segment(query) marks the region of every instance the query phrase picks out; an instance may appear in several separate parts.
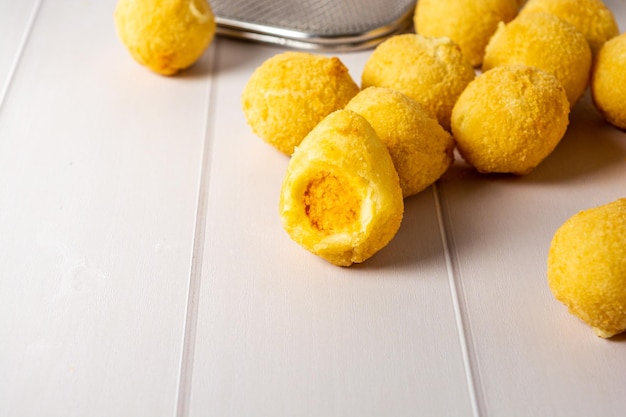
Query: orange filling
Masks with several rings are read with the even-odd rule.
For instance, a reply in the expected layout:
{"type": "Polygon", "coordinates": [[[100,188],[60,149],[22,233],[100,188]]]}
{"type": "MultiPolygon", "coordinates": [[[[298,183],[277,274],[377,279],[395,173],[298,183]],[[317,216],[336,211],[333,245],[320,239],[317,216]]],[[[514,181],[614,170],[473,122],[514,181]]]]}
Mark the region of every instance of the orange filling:
{"type": "Polygon", "coordinates": [[[322,232],[329,234],[347,230],[359,218],[360,212],[360,200],[346,179],[327,172],[320,172],[316,178],[309,182],[304,194],[304,204],[306,214],[310,221],[312,226],[322,232]]]}

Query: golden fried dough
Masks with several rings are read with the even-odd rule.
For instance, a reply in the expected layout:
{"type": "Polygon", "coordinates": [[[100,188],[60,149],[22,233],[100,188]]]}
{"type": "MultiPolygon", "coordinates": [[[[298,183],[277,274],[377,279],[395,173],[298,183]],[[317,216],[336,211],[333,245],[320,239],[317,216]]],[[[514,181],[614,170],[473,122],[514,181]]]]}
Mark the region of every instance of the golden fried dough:
{"type": "Polygon", "coordinates": [[[524,14],[519,16],[507,25],[501,23],[487,46],[482,68],[486,71],[497,66],[518,64],[536,67],[552,74],[561,82],[565,89],[571,106],[575,104],[582,95],[588,83],[592,59],[590,47],[583,34],[572,25],[552,14],[536,12],[524,14]]]}
{"type": "Polygon", "coordinates": [[[372,126],[378,135],[387,147],[399,176],[400,182],[404,197],[408,197],[421,191],[436,181],[446,171],[453,161],[454,140],[451,135],[440,126],[437,120],[428,115],[421,105],[414,100],[397,91],[379,87],[369,87],[358,94],[349,102],[346,108],[362,115],[372,126]]]}
{"type": "Polygon", "coordinates": [[[522,175],[529,173],[552,152],[563,136],[568,124],[569,106],[564,89],[554,76],[533,67],[523,66],[501,66],[488,71],[475,79],[460,96],[453,110],[452,117],[452,130],[459,152],[467,163],[483,173],[511,173],[522,175]]]}
{"type": "Polygon", "coordinates": [[[311,252],[336,265],[345,266],[365,261],[385,246],[394,237],[401,223],[404,208],[402,194],[397,173],[387,149],[365,118],[349,110],[339,110],[328,116],[308,134],[292,155],[282,186],[279,205],[282,224],[292,239],[311,252]]]}
{"type": "Polygon", "coordinates": [[[570,312],[591,326],[598,336],[608,338],[626,330],[626,198],[622,198],[605,205],[581,211],[566,221],[556,232],[551,243],[547,264],[547,274],[549,286],[557,300],[565,304],[570,312]]]}
{"type": "Polygon", "coordinates": [[[622,129],[626,129],[626,33],[607,41],[597,55],[592,73],[591,84],[591,90],[594,103],[598,109],[610,123],[622,129]]]}
{"type": "Polygon", "coordinates": [[[350,99],[358,93],[359,88],[349,74],[347,69],[340,59],[302,52],[284,52],[267,60],[255,70],[244,89],[242,96],[242,104],[247,121],[257,135],[287,155],[291,155],[294,149],[315,126],[330,113],[344,107],[350,99]]]}
{"type": "Polygon", "coordinates": [[[405,34],[392,37],[378,45],[366,63],[362,76],[362,89],[373,86],[390,88],[401,92],[419,102],[431,116],[435,117],[444,128],[449,130],[451,110],[458,97],[467,85],[475,76],[473,67],[463,56],[458,46],[447,38],[436,38],[426,37],[416,34],[405,34]]]}
{"type": "Polygon", "coordinates": [[[118,35],[135,60],[141,64],[160,74],[171,75],[190,66],[199,59],[211,42],[214,36],[216,27],[214,16],[211,8],[206,0],[118,0],[114,15],[115,24],[118,35]]]}
{"type": "Polygon", "coordinates": [[[608,40],[619,35],[619,29],[612,11],[600,0],[529,0],[519,14],[538,12],[545,12],[553,14],[572,24],[584,34],[591,48],[593,54],[597,54],[601,46],[608,40]]]}
{"type": "Polygon", "coordinates": [[[419,0],[416,6],[414,18],[416,32],[424,36],[441,37],[448,37],[459,45],[462,52],[472,65],[476,66],[482,63],[485,48],[490,38],[497,28],[499,21],[509,22],[516,16],[519,7],[518,0],[484,0],[478,1],[456,0],[419,0]]]}

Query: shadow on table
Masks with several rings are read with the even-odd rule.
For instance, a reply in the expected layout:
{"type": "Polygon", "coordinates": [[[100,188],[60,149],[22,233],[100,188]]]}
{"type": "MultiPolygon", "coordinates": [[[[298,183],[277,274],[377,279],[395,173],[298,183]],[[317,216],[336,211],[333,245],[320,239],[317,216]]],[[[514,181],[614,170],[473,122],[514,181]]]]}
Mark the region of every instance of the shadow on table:
{"type": "Polygon", "coordinates": [[[573,110],[570,116],[570,124],[564,137],[556,149],[525,179],[532,182],[553,182],[566,181],[577,177],[589,175],[599,172],[617,163],[624,163],[626,159],[626,132],[619,129],[607,123],[593,105],[590,97],[587,93],[573,110]]]}
{"type": "Polygon", "coordinates": [[[435,262],[441,264],[443,260],[443,248],[432,187],[429,187],[416,195],[405,199],[405,204],[403,220],[398,232],[388,245],[364,263],[354,265],[350,268],[373,270],[387,268],[396,270],[405,269],[411,269],[417,272],[416,265],[426,268],[429,262],[435,262]]]}
{"type": "Polygon", "coordinates": [[[607,123],[593,105],[588,93],[576,106],[570,116],[570,124],[564,137],[552,153],[528,175],[522,176],[495,173],[487,174],[480,174],[464,162],[457,153],[455,164],[444,174],[443,181],[449,183],[460,181],[477,181],[481,183],[499,182],[550,183],[565,182],[598,173],[608,169],[617,164],[624,164],[626,160],[626,132],[607,123]]]}
{"type": "Polygon", "coordinates": [[[613,338],[605,339],[609,342],[613,342],[626,343],[626,332],[624,332],[622,333],[617,335],[612,337],[613,338]]]}
{"type": "Polygon", "coordinates": [[[180,79],[192,79],[218,75],[234,71],[238,68],[243,68],[247,71],[246,77],[250,75],[255,68],[259,66],[267,59],[274,55],[287,50],[278,47],[245,41],[235,40],[220,37],[216,37],[210,47],[198,61],[194,65],[174,76],[180,79]]]}

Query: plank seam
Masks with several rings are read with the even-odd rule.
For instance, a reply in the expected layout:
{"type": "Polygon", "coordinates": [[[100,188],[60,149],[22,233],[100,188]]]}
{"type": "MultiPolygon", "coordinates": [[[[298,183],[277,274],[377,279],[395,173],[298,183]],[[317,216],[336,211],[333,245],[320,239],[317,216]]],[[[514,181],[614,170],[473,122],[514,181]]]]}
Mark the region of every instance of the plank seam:
{"type": "Polygon", "coordinates": [[[15,57],[9,68],[6,80],[2,89],[0,92],[0,111],[2,110],[5,100],[18,67],[31,34],[43,0],[36,0],[27,22],[26,27],[21,37],[15,57]]]}
{"type": "Polygon", "coordinates": [[[470,348],[471,344],[471,336],[469,337],[469,326],[461,299],[462,292],[458,276],[458,268],[456,264],[456,258],[451,249],[448,227],[449,222],[443,211],[442,196],[438,188],[438,183],[434,183],[432,187],[436,209],[438,224],[441,237],[450,289],[458,335],[469,394],[472,411],[474,417],[480,417],[486,415],[484,411],[484,401],[477,388],[479,385],[479,373],[475,365],[475,356],[470,348]]]}
{"type": "MultiPolygon", "coordinates": [[[[177,391],[175,417],[187,417],[189,413],[189,405],[190,401],[198,317],[199,302],[205,241],[205,234],[209,189],[211,159],[213,139],[213,135],[210,129],[215,117],[214,105],[216,100],[214,78],[210,81],[207,105],[205,115],[204,140],[196,212],[193,241],[192,254],[189,273],[187,301],[177,391]]],[[[209,49],[209,55],[211,71],[211,75],[215,74],[217,50],[220,42],[216,39],[213,47],[209,49]]]]}

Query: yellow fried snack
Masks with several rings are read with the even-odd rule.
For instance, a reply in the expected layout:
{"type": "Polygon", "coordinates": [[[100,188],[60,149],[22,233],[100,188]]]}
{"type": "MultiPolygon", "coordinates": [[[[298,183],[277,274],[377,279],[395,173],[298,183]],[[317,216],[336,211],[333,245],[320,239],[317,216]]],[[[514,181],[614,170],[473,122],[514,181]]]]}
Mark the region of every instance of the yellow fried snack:
{"type": "Polygon", "coordinates": [[[119,0],[115,9],[114,18],[118,35],[135,60],[141,64],[160,74],[171,75],[190,66],[199,59],[211,42],[214,36],[216,27],[214,15],[211,8],[206,0],[119,0]]]}
{"type": "Polygon", "coordinates": [[[336,57],[328,57],[302,52],[284,52],[267,60],[255,70],[244,89],[242,96],[243,109],[248,123],[257,135],[287,155],[291,155],[296,147],[310,131],[314,127],[325,117],[333,111],[343,108],[351,98],[358,93],[359,87],[353,80],[344,64],[336,57]]]}
{"type": "Polygon", "coordinates": [[[626,129],[626,33],[607,41],[597,55],[592,73],[591,84],[591,90],[594,103],[597,108],[610,123],[622,129],[626,129]]]}
{"type": "Polygon", "coordinates": [[[436,181],[446,171],[453,161],[454,140],[451,135],[440,126],[437,120],[428,115],[420,104],[403,94],[394,90],[378,87],[369,87],[358,94],[351,100],[345,108],[360,114],[369,122],[388,149],[398,174],[404,197],[408,197],[421,191],[436,181]]]}
{"type": "Polygon", "coordinates": [[[607,204],[582,211],[570,218],[556,231],[550,246],[547,263],[547,274],[549,286],[556,299],[566,305],[571,313],[590,325],[599,337],[609,338],[626,330],[626,198],[622,198],[607,204]]]}
{"type": "Polygon", "coordinates": [[[452,119],[452,130],[459,152],[466,162],[481,173],[511,173],[522,175],[529,173],[552,152],[563,136],[568,125],[569,105],[564,89],[554,76],[533,67],[521,66],[503,66],[487,71],[472,82],[459,98],[453,110],[452,119]]]}
{"type": "Polygon", "coordinates": [[[476,66],[482,63],[485,48],[490,38],[496,30],[500,21],[508,22],[516,16],[519,7],[518,0],[484,0],[478,1],[456,0],[419,0],[416,6],[414,18],[416,32],[424,36],[443,37],[448,37],[459,45],[462,52],[472,65],[476,66]]]}
{"type": "Polygon", "coordinates": [[[536,12],[545,12],[553,14],[572,24],[583,33],[589,43],[593,54],[597,53],[602,45],[608,40],[619,35],[619,29],[612,11],[600,0],[529,0],[520,13],[521,14],[536,12]]]}
{"type": "Polygon", "coordinates": [[[444,128],[449,130],[451,109],[462,91],[475,76],[474,68],[464,57],[456,44],[447,38],[436,38],[426,37],[416,34],[404,34],[389,38],[377,47],[366,62],[362,76],[362,89],[372,86],[391,88],[401,92],[419,102],[431,116],[435,117],[444,128]]]}
{"type": "Polygon", "coordinates": [[[279,208],[283,226],[292,239],[308,250],[336,265],[345,266],[365,261],[389,243],[399,228],[403,215],[403,199],[398,177],[387,149],[368,122],[361,116],[349,110],[340,110],[331,114],[312,130],[296,149],[290,160],[281,191],[279,208]]]}
{"type": "Polygon", "coordinates": [[[552,14],[536,12],[524,14],[519,16],[507,25],[501,23],[487,46],[482,68],[486,71],[497,66],[518,64],[536,67],[552,74],[562,83],[565,88],[571,107],[579,100],[587,86],[592,61],[590,47],[583,34],[572,25],[552,14]]]}

